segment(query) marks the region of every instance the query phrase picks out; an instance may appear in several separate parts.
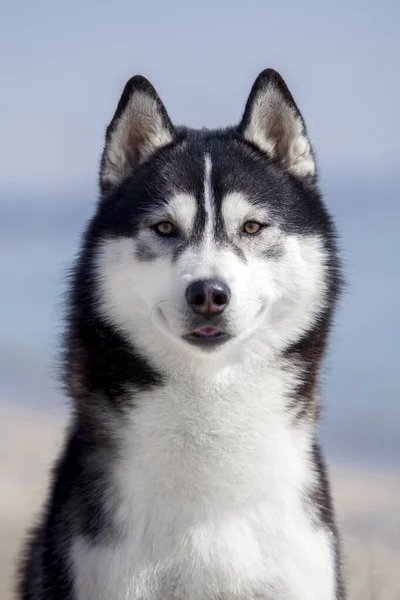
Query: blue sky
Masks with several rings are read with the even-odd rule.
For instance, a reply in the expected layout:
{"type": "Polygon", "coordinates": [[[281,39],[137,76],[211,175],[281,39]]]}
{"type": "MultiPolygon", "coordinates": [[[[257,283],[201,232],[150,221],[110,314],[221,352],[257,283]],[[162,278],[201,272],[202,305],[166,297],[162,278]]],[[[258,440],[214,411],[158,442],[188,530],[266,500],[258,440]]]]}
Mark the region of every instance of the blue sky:
{"type": "Polygon", "coordinates": [[[314,1],[270,3],[265,1],[229,2],[105,2],[90,0],[85,2],[7,1],[3,5],[0,27],[0,55],[2,59],[2,92],[0,96],[0,269],[1,280],[0,399],[56,410],[65,403],[58,391],[54,375],[65,271],[74,254],[81,230],[96,200],[97,171],[105,127],[112,115],[125,81],[134,73],[142,73],[154,83],[175,122],[196,126],[220,126],[237,122],[254,79],[263,68],[274,67],[284,76],[306,119],[316,151],[325,198],[337,221],[341,235],[348,287],[341,306],[324,375],[325,415],[323,433],[328,453],[337,460],[400,464],[398,351],[399,239],[399,176],[400,136],[398,63],[400,52],[398,29],[400,8],[396,2],[320,2],[314,1]]]}

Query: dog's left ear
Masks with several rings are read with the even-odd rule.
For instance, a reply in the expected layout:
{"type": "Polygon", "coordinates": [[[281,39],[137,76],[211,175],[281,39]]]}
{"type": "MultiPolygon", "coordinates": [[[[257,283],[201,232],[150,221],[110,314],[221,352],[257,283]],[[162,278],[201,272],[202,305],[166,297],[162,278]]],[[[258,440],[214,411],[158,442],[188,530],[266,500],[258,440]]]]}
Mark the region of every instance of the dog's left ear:
{"type": "Polygon", "coordinates": [[[172,142],[174,137],[174,129],[166,110],[156,91],[147,79],[141,76],[134,76],[126,84],[112,120],[107,129],[105,146],[101,162],[100,177],[101,192],[105,193],[113,187],[119,184],[126,177],[130,175],[137,166],[145,161],[158,150],[172,142]]]}
{"type": "Polygon", "coordinates": [[[312,180],[315,176],[315,164],[310,142],[307,137],[305,124],[301,114],[293,98],[282,77],[272,69],[267,69],[258,76],[252,88],[239,129],[244,138],[272,157],[278,160],[292,174],[302,179],[312,180]]]}

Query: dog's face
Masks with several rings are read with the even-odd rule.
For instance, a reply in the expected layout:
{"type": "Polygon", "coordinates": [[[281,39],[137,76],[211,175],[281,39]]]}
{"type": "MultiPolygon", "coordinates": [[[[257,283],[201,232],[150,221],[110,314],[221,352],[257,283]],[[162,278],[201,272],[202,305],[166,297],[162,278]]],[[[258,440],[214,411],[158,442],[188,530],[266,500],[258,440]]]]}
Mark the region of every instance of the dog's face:
{"type": "Polygon", "coordinates": [[[267,71],[260,76],[253,87],[242,122],[238,128],[216,132],[196,132],[174,128],[153,88],[142,78],[134,78],[128,83],[108,132],[101,173],[102,200],[92,225],[98,305],[102,315],[123,333],[144,344],[158,340],[164,349],[167,340],[188,352],[203,355],[250,339],[256,335],[272,348],[281,349],[297,340],[310,329],[326,307],[329,279],[331,224],[315,188],[314,161],[302,118],[281,78],[275,72],[267,71]]]}

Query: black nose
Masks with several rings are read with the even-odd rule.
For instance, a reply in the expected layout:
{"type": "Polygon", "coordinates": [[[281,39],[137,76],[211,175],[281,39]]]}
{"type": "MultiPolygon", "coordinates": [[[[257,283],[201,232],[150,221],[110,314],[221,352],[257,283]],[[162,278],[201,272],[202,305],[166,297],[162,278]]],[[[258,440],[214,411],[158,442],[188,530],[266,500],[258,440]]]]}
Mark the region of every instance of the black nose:
{"type": "Polygon", "coordinates": [[[198,280],[189,285],[186,291],[186,296],[187,300],[194,312],[209,317],[222,313],[228,304],[230,299],[230,291],[228,286],[223,281],[215,279],[207,279],[205,280],[198,280]]]}

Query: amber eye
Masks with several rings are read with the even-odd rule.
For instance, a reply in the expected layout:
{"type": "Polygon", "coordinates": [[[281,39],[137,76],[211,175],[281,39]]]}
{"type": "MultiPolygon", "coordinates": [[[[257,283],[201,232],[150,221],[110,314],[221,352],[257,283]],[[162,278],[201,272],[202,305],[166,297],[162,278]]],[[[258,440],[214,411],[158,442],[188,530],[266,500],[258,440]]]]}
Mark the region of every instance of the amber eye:
{"type": "Polygon", "coordinates": [[[154,227],[157,233],[164,236],[168,236],[173,235],[176,231],[176,229],[173,224],[167,221],[162,221],[164,222],[157,223],[154,227]]]}
{"type": "Polygon", "coordinates": [[[262,225],[259,223],[255,221],[249,221],[244,224],[243,228],[243,232],[249,235],[254,235],[260,232],[262,225]]]}

